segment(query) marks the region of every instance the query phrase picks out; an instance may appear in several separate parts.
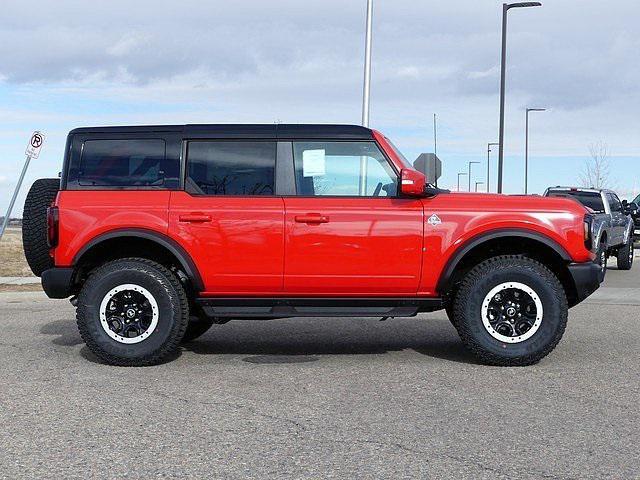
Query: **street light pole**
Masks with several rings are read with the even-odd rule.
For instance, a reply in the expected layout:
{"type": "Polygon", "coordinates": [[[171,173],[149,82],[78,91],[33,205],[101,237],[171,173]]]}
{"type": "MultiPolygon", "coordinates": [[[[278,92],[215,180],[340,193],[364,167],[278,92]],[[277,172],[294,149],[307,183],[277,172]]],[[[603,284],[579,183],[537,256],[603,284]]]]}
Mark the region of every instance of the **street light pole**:
{"type": "Polygon", "coordinates": [[[468,191],[471,192],[471,177],[472,165],[475,164],[479,164],[482,162],[476,161],[471,161],[469,162],[468,163],[468,183],[469,181],[468,187],[468,191]]]}
{"type": "Polygon", "coordinates": [[[547,109],[541,108],[527,108],[526,111],[525,134],[525,166],[524,189],[524,194],[527,195],[528,193],[528,161],[529,139],[529,112],[542,112],[547,109]]]}
{"type": "Polygon", "coordinates": [[[504,145],[504,128],[505,106],[506,69],[507,41],[507,15],[509,10],[513,8],[522,8],[543,6],[540,2],[519,2],[521,3],[503,4],[502,31],[501,71],[500,100],[500,115],[499,138],[498,180],[497,193],[502,193],[503,179],[504,145]]]}
{"type": "Polygon", "coordinates": [[[487,144],[487,180],[486,184],[487,188],[487,193],[490,193],[490,159],[491,147],[493,146],[497,146],[500,144],[498,143],[493,142],[487,144]]]}
{"type": "Polygon", "coordinates": [[[475,192],[478,192],[478,186],[484,184],[484,182],[475,182],[475,192]]]}
{"type": "MultiPolygon", "coordinates": [[[[362,118],[362,125],[368,128],[370,124],[370,95],[371,73],[372,41],[373,2],[373,0],[367,0],[366,27],[364,70],[363,95],[362,118]]],[[[360,170],[359,193],[361,196],[366,194],[367,186],[368,165],[366,156],[362,156],[360,160],[360,170]]]]}
{"type": "Polygon", "coordinates": [[[460,177],[468,174],[465,172],[460,172],[462,173],[458,173],[458,181],[457,190],[459,193],[460,189],[460,177]]]}

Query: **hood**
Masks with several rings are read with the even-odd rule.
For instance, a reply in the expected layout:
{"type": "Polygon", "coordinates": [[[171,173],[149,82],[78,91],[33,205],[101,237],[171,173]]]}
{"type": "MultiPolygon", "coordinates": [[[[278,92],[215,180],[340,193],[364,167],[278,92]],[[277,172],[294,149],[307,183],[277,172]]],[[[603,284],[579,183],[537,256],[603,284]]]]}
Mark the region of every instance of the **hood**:
{"type": "Polygon", "coordinates": [[[512,195],[483,193],[453,192],[447,195],[457,203],[463,203],[470,209],[481,211],[486,210],[498,211],[507,210],[525,212],[566,212],[578,215],[583,215],[588,212],[587,208],[575,200],[561,197],[544,197],[536,195],[512,195]]]}

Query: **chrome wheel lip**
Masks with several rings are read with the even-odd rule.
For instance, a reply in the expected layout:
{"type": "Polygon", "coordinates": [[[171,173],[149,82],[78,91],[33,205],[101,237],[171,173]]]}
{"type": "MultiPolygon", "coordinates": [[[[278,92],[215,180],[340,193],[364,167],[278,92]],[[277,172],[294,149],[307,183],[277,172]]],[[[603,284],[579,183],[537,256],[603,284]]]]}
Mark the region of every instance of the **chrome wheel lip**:
{"type": "Polygon", "coordinates": [[[539,329],[542,323],[544,314],[542,303],[538,295],[532,288],[525,284],[518,282],[505,282],[498,285],[488,292],[482,303],[481,314],[482,321],[486,331],[495,339],[502,342],[512,344],[522,343],[532,337],[539,329]],[[522,335],[510,337],[500,334],[494,329],[489,320],[489,304],[496,294],[507,289],[517,289],[529,295],[533,301],[536,307],[536,319],[532,327],[522,335]]]}
{"type": "Polygon", "coordinates": [[[106,294],[101,303],[99,312],[100,316],[100,322],[103,329],[108,336],[119,343],[131,345],[142,342],[148,338],[157,328],[159,317],[159,310],[157,302],[151,293],[143,287],[133,284],[124,284],[113,288],[106,294]],[[152,312],[152,319],[148,328],[141,334],[132,338],[123,337],[119,335],[110,328],[108,321],[107,308],[110,301],[116,294],[121,293],[127,291],[134,291],[144,296],[151,306],[152,312]]]}

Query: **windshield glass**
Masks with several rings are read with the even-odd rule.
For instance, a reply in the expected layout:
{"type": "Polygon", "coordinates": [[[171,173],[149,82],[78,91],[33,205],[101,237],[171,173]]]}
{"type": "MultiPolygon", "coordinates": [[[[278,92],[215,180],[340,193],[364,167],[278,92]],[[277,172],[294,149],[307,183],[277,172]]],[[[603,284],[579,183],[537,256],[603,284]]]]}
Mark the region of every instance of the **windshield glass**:
{"type": "Polygon", "coordinates": [[[633,203],[640,206],[640,195],[639,195],[631,202],[633,203]]]}
{"type": "Polygon", "coordinates": [[[387,141],[392,148],[394,152],[406,167],[412,168],[412,165],[408,160],[402,153],[389,138],[385,136],[386,141],[387,141]]]}
{"type": "Polygon", "coordinates": [[[558,190],[554,191],[552,190],[548,192],[547,196],[552,197],[561,197],[573,199],[596,212],[602,213],[605,212],[603,201],[601,195],[595,192],[587,192],[563,190],[558,190]]]}

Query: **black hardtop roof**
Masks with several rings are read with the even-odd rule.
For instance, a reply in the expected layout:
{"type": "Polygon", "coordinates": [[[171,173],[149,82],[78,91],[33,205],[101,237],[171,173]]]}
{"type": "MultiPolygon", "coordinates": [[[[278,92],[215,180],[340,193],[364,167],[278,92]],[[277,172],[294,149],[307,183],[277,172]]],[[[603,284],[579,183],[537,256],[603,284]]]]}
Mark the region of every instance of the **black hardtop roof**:
{"type": "Polygon", "coordinates": [[[369,140],[374,137],[371,129],[356,125],[301,124],[191,124],[189,125],[126,126],[90,127],[77,128],[71,131],[70,135],[80,134],[87,135],[98,134],[177,133],[189,138],[254,138],[277,139],[312,139],[316,138],[335,139],[369,140]]]}

